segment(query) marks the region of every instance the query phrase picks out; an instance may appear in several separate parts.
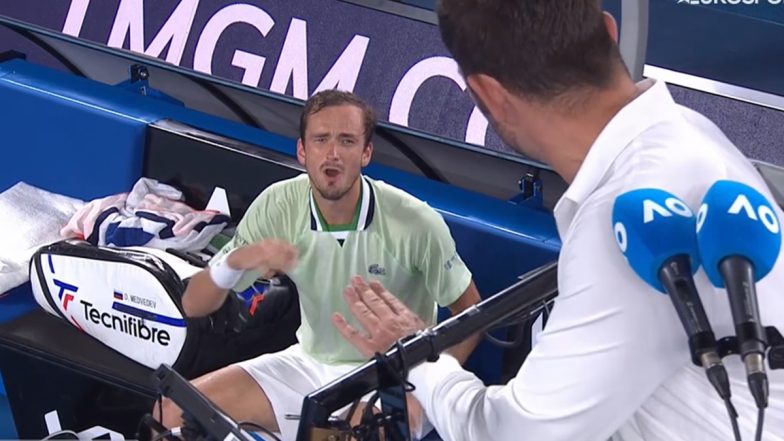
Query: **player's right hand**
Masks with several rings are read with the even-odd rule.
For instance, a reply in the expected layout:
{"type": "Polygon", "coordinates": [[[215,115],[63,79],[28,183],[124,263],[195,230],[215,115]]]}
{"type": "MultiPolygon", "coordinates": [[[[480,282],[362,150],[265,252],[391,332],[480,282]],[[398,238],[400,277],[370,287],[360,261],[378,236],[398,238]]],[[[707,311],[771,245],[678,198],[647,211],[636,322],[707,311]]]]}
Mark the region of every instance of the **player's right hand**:
{"type": "Polygon", "coordinates": [[[239,270],[257,270],[260,274],[264,275],[271,271],[278,273],[286,273],[294,269],[297,263],[298,251],[294,246],[285,241],[277,239],[264,239],[253,244],[238,248],[229,255],[226,262],[230,267],[239,270]]]}

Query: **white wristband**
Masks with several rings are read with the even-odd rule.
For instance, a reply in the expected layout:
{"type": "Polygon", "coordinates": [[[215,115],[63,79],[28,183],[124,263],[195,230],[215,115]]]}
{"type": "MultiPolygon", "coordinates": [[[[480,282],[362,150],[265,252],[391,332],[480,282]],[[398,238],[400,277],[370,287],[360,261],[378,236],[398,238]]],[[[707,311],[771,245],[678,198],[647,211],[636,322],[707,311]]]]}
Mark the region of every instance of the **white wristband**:
{"type": "Polygon", "coordinates": [[[210,266],[209,273],[211,279],[215,285],[223,289],[232,289],[240,280],[244,274],[244,270],[238,270],[231,267],[227,264],[227,259],[231,252],[230,252],[220,258],[214,265],[210,266]]]}

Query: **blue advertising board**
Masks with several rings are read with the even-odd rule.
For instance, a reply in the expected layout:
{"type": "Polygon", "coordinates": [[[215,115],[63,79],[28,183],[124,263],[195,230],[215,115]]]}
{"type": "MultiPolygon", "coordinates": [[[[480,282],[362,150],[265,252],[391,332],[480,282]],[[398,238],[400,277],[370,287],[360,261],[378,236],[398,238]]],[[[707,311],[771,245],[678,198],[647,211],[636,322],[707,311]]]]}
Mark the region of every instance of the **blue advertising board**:
{"type": "Polygon", "coordinates": [[[333,87],[354,91],[373,105],[381,119],[450,138],[504,150],[502,144],[465,91],[465,84],[454,61],[442,43],[436,26],[338,0],[292,0],[286,1],[252,0],[241,2],[229,0],[202,1],[198,0],[30,0],[26,2],[0,2],[0,14],[113,47],[123,48],[165,60],[170,63],[263,89],[285,94],[304,100],[316,91],[333,87]]]}

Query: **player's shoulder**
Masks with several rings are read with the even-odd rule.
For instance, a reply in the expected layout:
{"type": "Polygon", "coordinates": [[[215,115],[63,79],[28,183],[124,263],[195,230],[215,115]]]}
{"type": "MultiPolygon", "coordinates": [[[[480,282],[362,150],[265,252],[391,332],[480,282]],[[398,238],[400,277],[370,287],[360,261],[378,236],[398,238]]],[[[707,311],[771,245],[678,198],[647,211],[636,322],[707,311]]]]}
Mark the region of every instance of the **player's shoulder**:
{"type": "Polygon", "coordinates": [[[292,178],[281,180],[273,183],[261,192],[260,196],[264,194],[273,195],[277,195],[294,196],[298,197],[307,195],[307,193],[310,187],[310,182],[307,173],[303,173],[292,178]]]}
{"type": "Polygon", "coordinates": [[[373,189],[376,201],[377,213],[381,216],[388,222],[393,222],[405,224],[411,229],[415,229],[420,224],[430,225],[432,223],[442,219],[439,213],[425,201],[422,200],[404,190],[389,184],[383,181],[366,178],[373,189]]]}
{"type": "Polygon", "coordinates": [[[253,208],[270,208],[270,206],[283,205],[289,202],[297,202],[306,200],[310,186],[307,174],[304,173],[295,177],[275,182],[264,189],[259,193],[252,204],[253,208]]]}

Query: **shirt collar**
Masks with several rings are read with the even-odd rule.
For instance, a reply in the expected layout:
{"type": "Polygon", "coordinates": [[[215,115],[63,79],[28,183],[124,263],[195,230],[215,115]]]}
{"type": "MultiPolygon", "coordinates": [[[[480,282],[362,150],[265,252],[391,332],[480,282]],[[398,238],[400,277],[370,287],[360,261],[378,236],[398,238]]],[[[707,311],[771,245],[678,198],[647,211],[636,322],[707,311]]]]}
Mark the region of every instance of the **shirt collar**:
{"type": "Polygon", "coordinates": [[[662,121],[672,117],[676,104],[664,82],[648,79],[640,83],[643,87],[648,86],[644,92],[620,110],[603,129],[589,150],[573,181],[556,205],[554,212],[560,231],[562,222],[569,223],[576,210],[598,187],[615,160],[631,142],[646,130],[662,121]]]}
{"type": "MultiPolygon", "coordinates": [[[[362,187],[361,194],[361,198],[359,202],[359,213],[355,231],[363,231],[369,227],[373,219],[375,212],[375,195],[373,187],[365,176],[361,176],[360,179],[362,187]]],[[[310,229],[314,231],[325,231],[327,228],[322,222],[317,212],[318,208],[311,188],[309,195],[310,219],[310,229]]],[[[330,231],[331,234],[341,241],[348,236],[348,231],[330,231]]]]}

